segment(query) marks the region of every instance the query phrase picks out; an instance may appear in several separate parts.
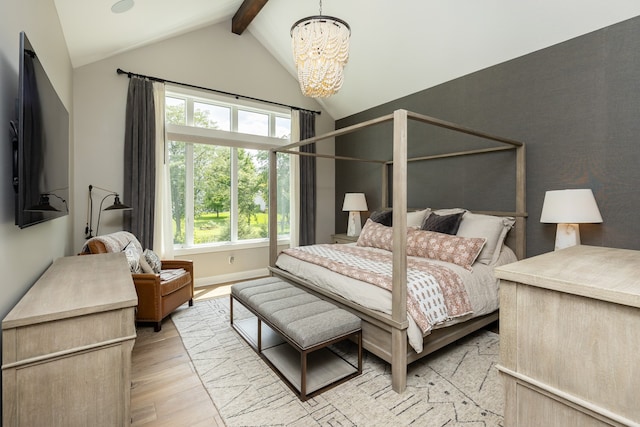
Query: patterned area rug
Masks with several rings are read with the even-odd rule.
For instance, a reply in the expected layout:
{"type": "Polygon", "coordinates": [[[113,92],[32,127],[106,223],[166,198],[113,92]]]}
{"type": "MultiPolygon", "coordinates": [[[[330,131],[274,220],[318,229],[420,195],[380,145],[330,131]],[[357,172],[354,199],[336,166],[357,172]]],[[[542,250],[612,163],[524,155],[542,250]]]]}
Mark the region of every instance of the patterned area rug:
{"type": "MultiPolygon", "coordinates": [[[[499,339],[497,334],[484,330],[465,338],[429,356],[409,365],[406,391],[400,395],[391,390],[390,365],[365,351],[364,355],[363,374],[302,403],[279,378],[229,325],[229,297],[222,298],[196,302],[192,308],[180,308],[172,317],[192,360],[196,370],[227,426],[429,426],[466,427],[503,426],[503,389],[495,366],[498,360],[499,339]]],[[[348,342],[339,350],[356,357],[355,346],[348,342]]],[[[249,313],[238,313],[238,305],[234,304],[235,315],[242,317],[249,313]]]]}

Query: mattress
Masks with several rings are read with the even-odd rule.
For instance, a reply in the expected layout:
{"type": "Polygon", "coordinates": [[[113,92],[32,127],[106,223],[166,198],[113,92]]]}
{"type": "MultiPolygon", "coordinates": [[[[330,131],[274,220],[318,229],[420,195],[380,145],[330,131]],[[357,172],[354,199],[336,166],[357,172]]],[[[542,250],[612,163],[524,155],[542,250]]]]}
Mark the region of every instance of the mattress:
{"type": "MultiPolygon", "coordinates": [[[[376,310],[391,315],[391,292],[377,286],[348,277],[312,263],[306,262],[281,252],[276,262],[276,266],[327,291],[335,294],[369,309],[376,310]]],[[[499,281],[493,273],[494,267],[518,261],[512,250],[504,245],[496,264],[488,265],[480,263],[475,263],[471,271],[454,264],[433,260],[434,263],[444,265],[456,272],[462,279],[473,310],[472,314],[450,320],[433,326],[434,329],[445,327],[468,320],[472,318],[492,313],[499,308],[499,281]]],[[[411,347],[419,354],[423,348],[423,335],[415,320],[407,316],[409,325],[408,330],[408,340],[411,347]]],[[[375,248],[366,248],[372,251],[382,251],[375,248]]]]}

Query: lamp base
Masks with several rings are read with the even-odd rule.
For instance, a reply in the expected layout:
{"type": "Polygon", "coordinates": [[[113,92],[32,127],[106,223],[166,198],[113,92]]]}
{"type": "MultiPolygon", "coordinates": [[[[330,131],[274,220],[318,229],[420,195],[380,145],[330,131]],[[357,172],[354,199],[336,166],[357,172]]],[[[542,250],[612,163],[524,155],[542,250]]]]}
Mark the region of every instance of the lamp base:
{"type": "Polygon", "coordinates": [[[361,226],[361,217],[359,211],[350,211],[349,214],[347,233],[347,236],[353,236],[351,237],[359,236],[361,232],[362,227],[361,226]]]}
{"type": "Polygon", "coordinates": [[[556,238],[555,242],[555,246],[554,250],[558,250],[577,245],[580,245],[581,241],[580,242],[579,224],[557,224],[556,238]]]}

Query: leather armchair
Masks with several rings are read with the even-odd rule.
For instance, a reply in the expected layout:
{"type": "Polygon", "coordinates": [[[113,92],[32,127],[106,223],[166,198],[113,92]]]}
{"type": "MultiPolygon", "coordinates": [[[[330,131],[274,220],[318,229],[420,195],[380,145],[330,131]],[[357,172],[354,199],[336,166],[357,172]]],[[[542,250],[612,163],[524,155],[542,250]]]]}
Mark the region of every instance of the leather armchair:
{"type": "MultiPolygon", "coordinates": [[[[161,321],[178,307],[186,302],[191,306],[193,305],[194,286],[193,263],[189,260],[161,260],[162,271],[178,269],[183,269],[187,272],[163,281],[161,274],[149,273],[131,273],[138,298],[138,304],[136,315],[136,322],[153,322],[155,332],[161,331],[161,321]]],[[[127,232],[113,233],[114,239],[108,235],[95,237],[86,241],[81,254],[97,254],[115,252],[120,245],[120,251],[134,239],[138,246],[140,246],[135,236],[127,232]]]]}

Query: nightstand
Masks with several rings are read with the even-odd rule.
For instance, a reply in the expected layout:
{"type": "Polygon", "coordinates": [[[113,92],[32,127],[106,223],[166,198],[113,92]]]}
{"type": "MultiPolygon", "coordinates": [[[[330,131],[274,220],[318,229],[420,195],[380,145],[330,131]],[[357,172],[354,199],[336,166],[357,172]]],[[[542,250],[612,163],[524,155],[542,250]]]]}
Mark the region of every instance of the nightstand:
{"type": "Polygon", "coordinates": [[[359,236],[347,236],[347,234],[332,234],[331,237],[332,243],[340,244],[344,244],[353,243],[357,242],[359,236]]]}

